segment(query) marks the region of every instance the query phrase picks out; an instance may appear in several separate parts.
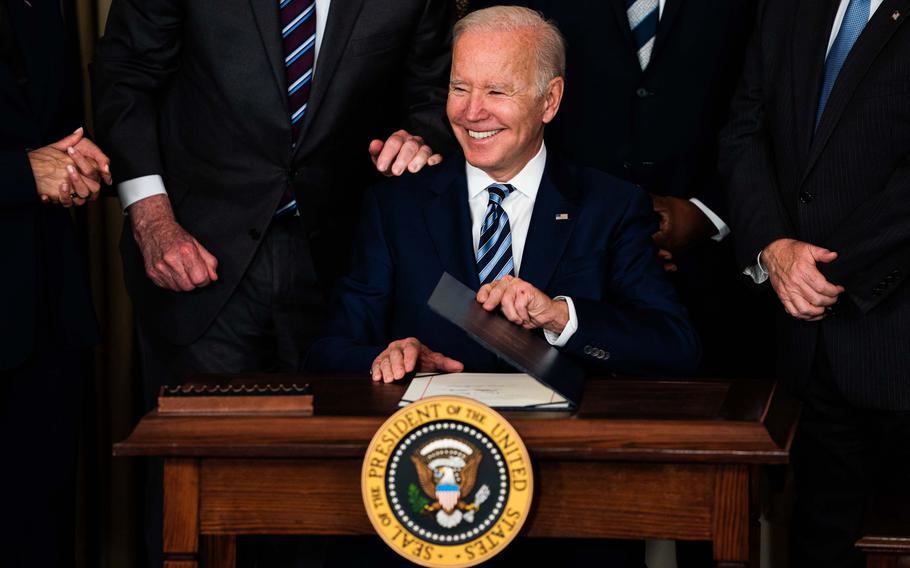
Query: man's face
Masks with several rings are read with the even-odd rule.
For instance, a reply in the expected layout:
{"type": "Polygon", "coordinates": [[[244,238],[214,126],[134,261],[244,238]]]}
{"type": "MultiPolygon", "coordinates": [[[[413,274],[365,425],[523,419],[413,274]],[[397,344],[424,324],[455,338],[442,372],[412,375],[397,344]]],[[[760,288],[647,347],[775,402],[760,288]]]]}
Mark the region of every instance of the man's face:
{"type": "Polygon", "coordinates": [[[530,32],[466,32],[459,37],[453,48],[453,58],[447,106],[447,115],[468,162],[484,171],[497,181],[506,181],[514,177],[537,152],[543,139],[544,125],[552,120],[556,113],[562,93],[562,78],[554,79],[543,96],[538,96],[535,83],[536,72],[530,32]]]}

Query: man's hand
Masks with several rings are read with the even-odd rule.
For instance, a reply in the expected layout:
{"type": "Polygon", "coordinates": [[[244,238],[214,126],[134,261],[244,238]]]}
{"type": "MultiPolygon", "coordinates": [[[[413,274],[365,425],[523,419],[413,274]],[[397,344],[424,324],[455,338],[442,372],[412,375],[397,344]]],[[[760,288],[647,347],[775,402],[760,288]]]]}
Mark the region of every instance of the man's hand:
{"type": "Polygon", "coordinates": [[[174,291],[188,291],[205,286],[218,279],[216,271],[218,262],[202,245],[176,222],[168,198],[163,195],[155,195],[136,202],[129,207],[128,211],[131,219],[133,233],[142,252],[147,275],[157,286],[174,291]]]}
{"type": "Polygon", "coordinates": [[[442,372],[449,373],[462,371],[464,367],[462,363],[431,350],[419,342],[416,338],[411,337],[391,342],[387,348],[376,357],[371,366],[371,372],[372,380],[377,382],[381,380],[386,383],[401,379],[408,373],[413,371],[424,372],[442,372]]]}
{"type": "Polygon", "coordinates": [[[439,164],[443,159],[440,154],[434,154],[432,150],[424,141],[422,137],[413,135],[404,130],[399,130],[391,135],[385,142],[375,138],[369,145],[369,151],[372,161],[379,172],[386,176],[401,176],[406,170],[412,173],[418,172],[426,165],[433,166],[439,164]]]}
{"type": "MultiPolygon", "coordinates": [[[[90,139],[83,137],[75,144],[64,149],[73,159],[81,174],[96,180],[101,179],[108,185],[112,185],[112,178],[110,170],[110,160],[90,139]]],[[[82,132],[81,128],[76,132],[82,132]]]]}
{"type": "Polygon", "coordinates": [[[83,138],[83,129],[81,128],[70,135],[53,144],[28,152],[28,157],[35,181],[39,198],[44,203],[58,204],[68,207],[75,205],[82,205],[95,194],[100,186],[93,193],[92,188],[96,182],[81,175],[76,168],[74,159],[67,153],[66,149],[80,142],[83,138]]]}
{"type": "Polygon", "coordinates": [[[485,285],[479,289],[475,299],[485,310],[492,311],[498,307],[508,320],[527,329],[542,328],[558,334],[562,333],[569,320],[568,306],[566,302],[552,299],[529,283],[518,278],[507,275],[501,279],[485,285]]]}
{"type": "MultiPolygon", "coordinates": [[[[698,207],[689,200],[671,196],[652,195],[653,208],[660,218],[659,230],[652,237],[655,244],[662,250],[672,254],[678,253],[700,241],[707,239],[717,233],[717,229],[698,207]]],[[[672,271],[669,267],[665,264],[667,270],[672,271]]],[[[663,260],[669,260],[662,255],[663,260]]]]}
{"type": "Polygon", "coordinates": [[[837,259],[837,253],[811,244],[791,239],[779,239],[768,245],[761,253],[762,262],[767,269],[772,286],[787,311],[791,316],[808,321],[817,321],[825,318],[825,308],[834,304],[845,288],[829,283],[816,267],[817,262],[829,263],[837,259]]]}

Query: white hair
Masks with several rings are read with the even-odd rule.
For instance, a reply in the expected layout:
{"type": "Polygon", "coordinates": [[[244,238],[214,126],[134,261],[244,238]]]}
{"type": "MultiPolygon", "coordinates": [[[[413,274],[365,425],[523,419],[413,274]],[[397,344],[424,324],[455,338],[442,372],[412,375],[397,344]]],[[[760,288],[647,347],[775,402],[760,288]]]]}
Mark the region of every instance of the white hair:
{"type": "Polygon", "coordinates": [[[547,86],[554,77],[565,77],[565,41],[560,31],[552,20],[547,20],[538,12],[521,6],[495,6],[470,13],[458,21],[453,28],[453,42],[466,32],[497,32],[530,31],[533,35],[533,49],[536,62],[536,87],[538,96],[545,94],[547,86]]]}

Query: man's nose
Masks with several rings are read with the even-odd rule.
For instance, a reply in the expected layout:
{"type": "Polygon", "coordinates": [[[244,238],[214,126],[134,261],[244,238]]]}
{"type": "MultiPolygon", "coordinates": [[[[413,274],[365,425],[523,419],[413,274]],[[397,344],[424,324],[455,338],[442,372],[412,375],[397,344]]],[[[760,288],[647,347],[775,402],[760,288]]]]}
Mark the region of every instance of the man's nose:
{"type": "Polygon", "coordinates": [[[477,121],[482,120],[488,117],[488,113],[485,107],[483,96],[478,94],[471,94],[468,99],[465,111],[465,118],[470,121],[477,121]]]}

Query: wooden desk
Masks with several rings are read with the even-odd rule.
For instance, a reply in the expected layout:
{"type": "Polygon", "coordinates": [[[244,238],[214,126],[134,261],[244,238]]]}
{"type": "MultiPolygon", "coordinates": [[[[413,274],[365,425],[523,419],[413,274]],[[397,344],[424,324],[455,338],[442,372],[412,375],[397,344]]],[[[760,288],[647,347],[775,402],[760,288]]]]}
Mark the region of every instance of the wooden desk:
{"type": "MultiPolygon", "coordinates": [[[[533,537],[653,538],[712,541],[717,567],[759,567],[759,466],[787,463],[799,406],[769,382],[601,379],[590,381],[578,413],[512,413],[506,415],[524,439],[534,462],[535,501],[522,534],[533,537]]],[[[360,493],[361,461],[371,436],[396,408],[405,386],[374,384],[364,377],[312,377],[316,414],[311,417],[277,416],[163,416],[154,411],[142,419],[128,439],[114,446],[116,456],[164,456],[164,547],[166,568],[197,568],[200,543],[208,549],[212,565],[233,568],[236,534],[374,534],[363,508],[360,493]]]]}
{"type": "Polygon", "coordinates": [[[855,545],[866,553],[867,568],[910,568],[910,496],[902,486],[897,493],[888,491],[878,496],[865,521],[864,535],[855,545]]]}

